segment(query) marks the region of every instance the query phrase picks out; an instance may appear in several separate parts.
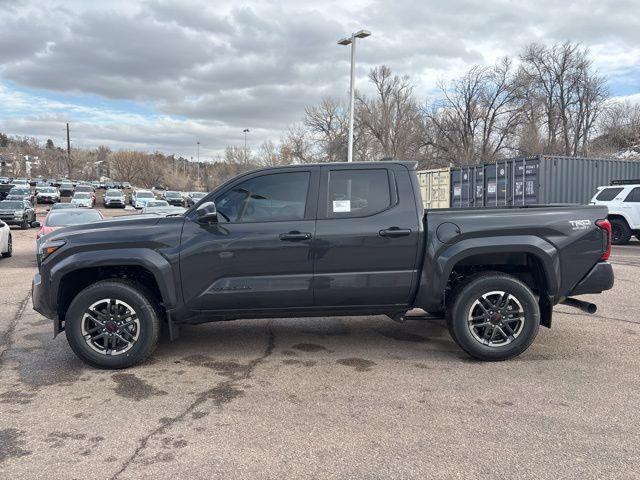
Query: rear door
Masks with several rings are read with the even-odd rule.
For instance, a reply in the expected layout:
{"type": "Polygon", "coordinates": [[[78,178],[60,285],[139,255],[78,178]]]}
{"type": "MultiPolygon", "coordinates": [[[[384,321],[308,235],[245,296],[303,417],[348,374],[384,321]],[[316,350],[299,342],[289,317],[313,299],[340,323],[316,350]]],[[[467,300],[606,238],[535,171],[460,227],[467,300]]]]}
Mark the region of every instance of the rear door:
{"type": "Polygon", "coordinates": [[[408,170],[402,164],[373,164],[367,165],[339,166],[323,165],[322,170],[314,246],[315,268],[314,286],[315,302],[318,307],[349,307],[391,305],[407,305],[412,284],[415,280],[419,230],[417,206],[408,170]]]}
{"type": "Polygon", "coordinates": [[[303,167],[283,170],[251,173],[224,188],[215,198],[219,222],[202,224],[189,217],[184,223],[180,258],[183,293],[187,306],[194,310],[232,310],[241,311],[298,307],[309,307],[313,305],[312,279],[313,275],[313,261],[310,248],[315,232],[315,211],[318,188],[319,171],[318,167],[303,167]]]}
{"type": "Polygon", "coordinates": [[[630,229],[638,229],[640,226],[640,187],[634,187],[629,193],[621,204],[622,208],[626,214],[630,224],[630,229]]]}

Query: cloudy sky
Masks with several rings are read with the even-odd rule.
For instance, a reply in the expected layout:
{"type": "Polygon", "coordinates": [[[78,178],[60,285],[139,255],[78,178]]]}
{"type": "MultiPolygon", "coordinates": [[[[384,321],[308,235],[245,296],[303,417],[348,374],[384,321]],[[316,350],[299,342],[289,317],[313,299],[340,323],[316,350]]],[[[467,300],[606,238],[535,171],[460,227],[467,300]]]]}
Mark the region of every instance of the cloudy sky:
{"type": "Polygon", "coordinates": [[[366,74],[372,66],[387,64],[397,73],[410,75],[421,98],[435,95],[436,82],[453,78],[474,64],[490,64],[503,55],[516,55],[522,46],[532,42],[577,41],[590,48],[596,67],[608,77],[612,95],[640,99],[640,0],[559,1],[555,0],[481,0],[309,1],[302,0],[247,2],[165,0],[90,2],[83,0],[56,1],[0,0],[0,132],[54,139],[55,144],[63,143],[65,122],[70,122],[75,146],[145,149],[195,156],[197,138],[201,143],[201,158],[212,158],[228,145],[242,145],[244,128],[249,128],[248,145],[256,146],[265,139],[278,140],[288,125],[301,119],[304,107],[327,95],[347,97],[350,49],[336,44],[339,37],[365,27],[374,33],[358,44],[357,88],[366,89],[366,74]]]}

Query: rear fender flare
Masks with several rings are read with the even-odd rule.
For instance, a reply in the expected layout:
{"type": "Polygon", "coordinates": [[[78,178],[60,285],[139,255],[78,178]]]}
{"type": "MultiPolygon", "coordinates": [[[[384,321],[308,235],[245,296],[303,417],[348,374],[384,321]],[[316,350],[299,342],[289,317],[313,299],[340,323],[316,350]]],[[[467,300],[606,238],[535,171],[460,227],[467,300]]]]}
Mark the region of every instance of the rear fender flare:
{"type": "Polygon", "coordinates": [[[547,294],[553,297],[557,296],[560,283],[560,263],[556,247],[550,243],[536,236],[524,235],[522,236],[496,236],[465,239],[447,247],[437,253],[437,260],[430,265],[425,265],[423,275],[421,290],[426,289],[426,292],[419,292],[417,306],[422,307],[426,305],[431,308],[441,305],[449,277],[454,268],[460,261],[476,255],[502,253],[525,253],[533,255],[542,265],[548,290],[547,294]]]}

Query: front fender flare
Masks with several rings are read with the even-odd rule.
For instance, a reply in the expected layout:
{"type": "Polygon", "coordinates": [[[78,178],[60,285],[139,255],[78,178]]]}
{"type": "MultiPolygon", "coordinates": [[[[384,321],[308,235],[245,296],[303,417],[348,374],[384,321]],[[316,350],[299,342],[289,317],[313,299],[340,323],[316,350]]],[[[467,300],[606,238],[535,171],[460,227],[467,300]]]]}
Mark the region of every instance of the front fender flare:
{"type": "Polygon", "coordinates": [[[126,248],[126,249],[91,251],[73,253],[56,263],[51,270],[50,275],[51,286],[50,291],[50,305],[57,305],[58,295],[61,283],[65,275],[74,271],[87,268],[122,266],[136,266],[145,268],[153,275],[160,290],[164,306],[168,309],[175,308],[179,301],[178,296],[179,290],[176,286],[172,267],[168,260],[154,250],[142,248],[126,248]]]}

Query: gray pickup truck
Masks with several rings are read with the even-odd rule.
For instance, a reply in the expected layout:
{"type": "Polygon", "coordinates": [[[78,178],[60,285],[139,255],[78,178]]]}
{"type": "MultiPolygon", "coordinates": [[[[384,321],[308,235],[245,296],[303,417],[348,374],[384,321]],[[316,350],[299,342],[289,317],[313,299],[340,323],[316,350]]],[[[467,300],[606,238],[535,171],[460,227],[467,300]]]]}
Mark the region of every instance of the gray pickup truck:
{"type": "Polygon", "coordinates": [[[178,325],[247,318],[385,314],[401,322],[409,310],[419,308],[435,316],[446,316],[450,333],[459,346],[470,355],[481,360],[504,360],[520,354],[534,341],[540,325],[551,327],[553,305],[564,302],[591,312],[595,306],[571,296],[598,293],[613,287],[613,271],[608,261],[612,233],[605,206],[552,206],[424,211],[413,162],[378,162],[286,166],[249,172],[228,181],[179,216],[131,216],[61,229],[44,237],[39,245],[38,270],[33,282],[33,308],[53,320],[54,334],[64,331],[72,348],[86,363],[103,368],[124,368],[143,360],[155,348],[162,323],[166,325],[172,338],[177,338],[178,325]]]}

